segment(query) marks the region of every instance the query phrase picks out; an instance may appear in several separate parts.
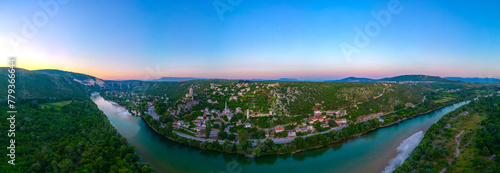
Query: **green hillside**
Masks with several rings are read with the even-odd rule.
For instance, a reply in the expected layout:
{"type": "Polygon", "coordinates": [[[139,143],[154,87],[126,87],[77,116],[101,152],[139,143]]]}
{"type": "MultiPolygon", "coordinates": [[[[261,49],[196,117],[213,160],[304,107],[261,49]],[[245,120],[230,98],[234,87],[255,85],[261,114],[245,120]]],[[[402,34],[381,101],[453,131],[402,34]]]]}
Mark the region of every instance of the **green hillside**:
{"type": "Polygon", "coordinates": [[[137,109],[135,104],[129,103],[130,100],[151,102],[155,100],[168,102],[162,105],[161,114],[189,114],[193,112],[199,112],[205,108],[218,110],[222,110],[227,102],[228,107],[234,111],[238,106],[242,110],[248,109],[254,114],[293,115],[311,115],[315,109],[324,111],[331,110],[347,110],[350,119],[356,120],[357,117],[373,113],[390,112],[400,108],[404,108],[407,103],[419,104],[423,99],[423,95],[431,93],[436,91],[421,85],[395,84],[388,85],[377,83],[321,82],[257,82],[226,80],[195,80],[183,82],[145,82],[139,83],[131,90],[126,91],[112,92],[106,97],[132,109],[137,109]],[[186,99],[189,89],[193,87],[194,100],[186,99]]]}
{"type": "MultiPolygon", "coordinates": [[[[139,157],[134,151],[134,147],[127,144],[126,139],[122,137],[110,123],[108,119],[89,98],[77,100],[63,106],[59,109],[49,108],[42,109],[40,106],[32,104],[18,104],[18,114],[16,114],[16,129],[15,133],[16,149],[15,166],[11,166],[7,164],[9,157],[5,156],[9,150],[4,149],[0,150],[1,157],[0,172],[118,172],[155,172],[150,166],[142,164],[139,157]]],[[[1,130],[7,132],[9,128],[9,121],[0,121],[1,130]]],[[[12,138],[7,136],[7,133],[0,134],[0,141],[8,141],[12,138]]],[[[2,113],[6,112],[7,107],[0,107],[2,113]]]]}
{"type": "MultiPolygon", "coordinates": [[[[66,76],[59,76],[61,75],[43,73],[35,71],[31,71],[19,68],[16,68],[15,76],[16,74],[15,91],[16,91],[15,95],[17,99],[24,100],[38,99],[55,101],[60,100],[69,100],[75,97],[79,97],[86,96],[89,90],[86,86],[80,83],[75,81],[72,77],[66,76]]],[[[0,80],[0,88],[6,88],[1,92],[0,97],[4,99],[7,97],[7,90],[8,80],[0,80]]],[[[7,78],[8,72],[8,68],[2,67],[0,70],[0,75],[7,78]]]]}
{"type": "Polygon", "coordinates": [[[137,82],[132,89],[132,91],[140,93],[144,93],[145,95],[166,96],[173,100],[177,100],[181,98],[187,94],[189,87],[193,88],[195,93],[201,92],[210,87],[210,83],[234,83],[239,82],[235,80],[217,79],[200,79],[198,80],[194,80],[179,82],[137,82]]]}
{"type": "Polygon", "coordinates": [[[411,81],[425,81],[444,82],[460,82],[458,81],[454,81],[446,79],[436,76],[418,75],[401,75],[403,76],[398,76],[394,77],[381,79],[380,81],[394,81],[398,82],[411,81]]]}
{"type": "Polygon", "coordinates": [[[62,76],[66,76],[71,77],[77,79],[81,81],[84,81],[90,79],[96,80],[94,79],[100,79],[93,76],[88,75],[79,73],[65,71],[53,69],[44,69],[42,70],[33,70],[34,72],[38,72],[48,74],[50,74],[62,76]]]}
{"type": "Polygon", "coordinates": [[[474,101],[446,115],[435,124],[431,126],[420,143],[411,154],[404,164],[394,172],[440,172],[446,168],[446,172],[500,172],[500,135],[500,108],[498,105],[500,102],[500,96],[493,95],[493,96],[474,101]]]}

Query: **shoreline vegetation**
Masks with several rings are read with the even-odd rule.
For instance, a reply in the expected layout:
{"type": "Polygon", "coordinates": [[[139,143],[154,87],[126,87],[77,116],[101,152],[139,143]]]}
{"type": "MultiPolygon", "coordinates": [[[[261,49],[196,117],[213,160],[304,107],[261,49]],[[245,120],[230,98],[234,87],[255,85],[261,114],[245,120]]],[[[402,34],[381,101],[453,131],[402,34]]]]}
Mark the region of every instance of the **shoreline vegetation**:
{"type": "MultiPolygon", "coordinates": [[[[259,157],[269,155],[283,155],[304,152],[329,146],[333,144],[345,142],[376,130],[394,125],[421,115],[427,114],[442,108],[448,106],[468,100],[472,99],[474,97],[467,97],[461,99],[446,101],[448,102],[430,105],[426,103],[426,107],[431,106],[428,110],[419,110],[424,112],[414,112],[410,115],[406,114],[405,110],[401,110],[384,116],[385,121],[381,122],[376,118],[364,122],[352,123],[341,129],[337,130],[333,130],[325,134],[317,134],[303,138],[299,136],[290,142],[281,144],[275,144],[273,140],[269,139],[259,140],[254,146],[252,140],[239,140],[239,142],[234,142],[226,141],[220,144],[223,141],[213,140],[212,142],[204,141],[183,137],[175,133],[171,123],[167,123],[165,128],[160,126],[161,130],[154,128],[149,121],[154,121],[149,114],[137,115],[127,109],[132,114],[140,117],[157,133],[175,142],[204,150],[220,152],[224,153],[235,154],[253,157],[259,157]]],[[[106,100],[114,103],[114,101],[106,99],[106,100]]]]}
{"type": "Polygon", "coordinates": [[[499,172],[500,139],[500,124],[500,109],[498,105],[500,102],[500,95],[492,95],[471,101],[468,105],[463,106],[445,115],[437,122],[431,126],[420,143],[402,165],[395,170],[395,172],[499,172]]]}
{"type": "MultiPolygon", "coordinates": [[[[21,100],[21,103],[17,105],[19,112],[16,116],[16,126],[21,126],[16,132],[16,141],[22,141],[21,145],[15,146],[15,149],[20,152],[15,158],[15,166],[8,166],[5,164],[0,166],[0,172],[138,172],[146,173],[155,172],[149,163],[144,162],[134,149],[135,147],[127,142],[127,139],[120,134],[110,122],[108,118],[90,98],[80,97],[76,97],[70,100],[48,103],[43,103],[39,104],[38,101],[31,101],[21,100]]],[[[2,121],[0,124],[2,129],[9,128],[8,121],[2,121]]],[[[0,139],[7,141],[7,135],[3,135],[0,139]]],[[[7,163],[7,157],[2,157],[2,162],[7,163]]],[[[1,154],[6,155],[5,151],[0,151],[1,154]]],[[[3,106],[0,110],[7,111],[3,106]]]]}
{"type": "MultiPolygon", "coordinates": [[[[151,172],[155,169],[142,160],[134,148],[111,124],[108,117],[93,103],[88,99],[88,95],[94,92],[107,92],[101,96],[115,105],[121,105],[129,111],[139,115],[157,133],[180,144],[205,150],[223,153],[238,154],[232,156],[269,157],[274,155],[293,156],[289,154],[309,151],[336,143],[341,143],[381,128],[387,127],[458,102],[471,99],[494,91],[500,94],[500,84],[477,84],[446,80],[437,77],[409,75],[370,83],[326,82],[288,82],[266,81],[262,82],[226,80],[220,79],[171,82],[137,81],[103,81],[97,85],[94,77],[82,74],[59,71],[35,71],[16,69],[16,81],[22,81],[23,85],[18,86],[16,109],[20,110],[16,117],[16,141],[31,141],[25,145],[16,146],[16,165],[2,170],[12,172],[84,172],[90,170],[96,170],[102,172],[151,172]],[[199,136],[205,134],[209,141],[203,138],[193,138],[184,134],[172,124],[176,121],[185,121],[186,134],[195,130],[199,136]],[[319,120],[310,122],[318,114],[325,115],[332,120],[340,117],[338,124],[320,124],[319,120]],[[291,131],[301,125],[296,135],[303,137],[282,139],[288,136],[285,130],[291,131]],[[229,130],[230,134],[219,133],[217,137],[206,135],[217,130],[229,130]],[[348,126],[339,127],[331,131],[323,131],[347,123],[348,126]],[[302,136],[304,131],[309,131],[310,136],[302,136]],[[389,114],[376,118],[380,112],[389,114]],[[266,138],[265,130],[273,139],[266,138]],[[279,126],[282,133],[277,132],[279,126]],[[264,140],[254,142],[249,140],[264,140]]],[[[486,122],[481,119],[479,129],[472,134],[466,130],[452,142],[453,151],[460,151],[455,164],[447,167],[449,171],[473,167],[479,171],[493,163],[498,165],[499,155],[498,125],[500,120],[488,118],[486,122]],[[473,145],[473,150],[467,149],[473,145]]],[[[416,160],[415,164],[432,168],[437,168],[433,162],[416,160]]],[[[1,127],[10,128],[5,120],[1,127]]],[[[0,68],[0,72],[7,74],[6,68],[0,68]]],[[[454,138],[458,135],[444,131],[454,138]]],[[[8,83],[4,81],[1,85],[6,87],[8,83]]],[[[500,112],[500,108],[494,108],[496,112],[500,112]]],[[[440,151],[432,147],[431,151],[440,151]]],[[[4,113],[8,107],[3,107],[4,113]]],[[[426,145],[433,147],[438,145],[426,145]]]]}

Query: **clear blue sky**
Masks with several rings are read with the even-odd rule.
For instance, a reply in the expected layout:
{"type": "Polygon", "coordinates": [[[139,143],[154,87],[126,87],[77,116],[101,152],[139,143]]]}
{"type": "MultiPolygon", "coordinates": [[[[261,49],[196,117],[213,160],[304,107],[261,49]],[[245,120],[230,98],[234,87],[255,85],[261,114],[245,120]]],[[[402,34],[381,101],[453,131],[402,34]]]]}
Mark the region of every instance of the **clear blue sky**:
{"type": "MultiPolygon", "coordinates": [[[[85,73],[106,79],[126,79],[155,78],[164,76],[234,78],[277,78],[286,77],[302,79],[337,79],[352,76],[377,78],[407,74],[422,74],[444,76],[481,77],[500,77],[500,1],[432,0],[371,0],[361,1],[339,0],[292,1],[288,0],[242,0],[240,4],[231,4],[225,0],[218,0],[217,7],[231,8],[219,16],[212,0],[105,1],[91,0],[82,1],[70,0],[65,4],[58,4],[58,11],[51,17],[37,1],[0,1],[0,56],[18,56],[18,66],[30,69],[54,68],[85,73]],[[370,13],[389,9],[388,4],[399,2],[400,13],[392,14],[390,21],[373,36],[368,43],[347,59],[341,48],[342,43],[353,45],[357,34],[354,28],[365,30],[365,26],[378,20],[370,13]],[[33,16],[43,23],[42,12],[48,16],[46,24],[36,27],[39,32],[28,38],[22,34],[26,20],[33,23],[33,16]],[[15,49],[11,42],[13,33],[27,40],[15,49]]],[[[40,2],[58,2],[54,0],[41,0],[40,2]]]]}

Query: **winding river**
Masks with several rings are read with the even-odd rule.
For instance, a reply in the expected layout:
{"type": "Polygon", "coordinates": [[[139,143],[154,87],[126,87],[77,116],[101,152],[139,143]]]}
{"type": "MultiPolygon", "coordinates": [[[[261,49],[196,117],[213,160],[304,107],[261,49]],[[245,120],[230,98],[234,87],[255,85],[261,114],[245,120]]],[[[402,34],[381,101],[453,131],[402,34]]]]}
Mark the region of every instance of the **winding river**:
{"type": "Polygon", "coordinates": [[[144,160],[149,163],[159,172],[194,172],[217,173],[232,173],[255,172],[263,173],[290,172],[364,172],[389,172],[402,163],[407,156],[421,140],[425,131],[445,114],[469,102],[460,102],[391,126],[379,129],[343,143],[335,144],[323,148],[300,153],[276,156],[268,156],[252,159],[237,155],[207,151],[179,144],[165,138],[154,131],[139,117],[131,115],[125,108],[105,100],[99,94],[95,93],[90,97],[107,116],[114,127],[127,139],[130,144],[135,146],[135,150],[144,160]]]}

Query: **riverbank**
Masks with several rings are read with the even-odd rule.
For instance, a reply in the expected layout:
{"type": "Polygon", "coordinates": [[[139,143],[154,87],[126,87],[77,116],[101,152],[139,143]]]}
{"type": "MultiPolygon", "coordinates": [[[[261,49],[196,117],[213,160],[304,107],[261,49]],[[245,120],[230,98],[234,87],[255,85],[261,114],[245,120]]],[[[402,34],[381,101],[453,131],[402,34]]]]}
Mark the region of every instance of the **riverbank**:
{"type": "MultiPolygon", "coordinates": [[[[376,172],[383,171],[388,162],[398,154],[397,147],[409,136],[419,131],[425,131],[443,115],[457,108],[460,104],[453,105],[436,112],[406,121],[395,126],[380,129],[357,137],[345,138],[325,147],[305,150],[299,153],[289,154],[275,154],[252,158],[245,157],[245,155],[234,152],[243,152],[236,150],[237,144],[213,145],[207,142],[203,143],[189,140],[194,143],[188,143],[185,138],[179,142],[158,135],[166,131],[155,121],[149,121],[149,125],[143,121],[144,119],[130,115],[122,108],[112,104],[101,98],[94,99],[97,105],[103,110],[120,134],[122,134],[144,160],[149,163],[159,172],[170,172],[175,173],[190,172],[197,173],[226,171],[227,166],[238,167],[247,172],[273,173],[277,171],[292,172],[376,172]],[[236,154],[226,154],[227,152],[209,149],[208,145],[216,146],[236,154]],[[154,131],[150,126],[156,126],[154,131]]],[[[283,145],[272,145],[277,153],[289,146],[294,149],[302,149],[295,144],[287,144],[283,145]]],[[[261,148],[265,145],[259,145],[254,149],[258,148],[265,151],[272,148],[261,148]]],[[[313,141],[320,141],[322,138],[307,138],[313,141]]],[[[286,153],[291,153],[299,150],[290,150],[286,153]]],[[[172,137],[176,140],[181,138],[172,137]]],[[[336,134],[339,138],[341,134],[336,134]]]]}
{"type": "Polygon", "coordinates": [[[458,101],[443,105],[444,106],[440,106],[436,108],[429,110],[425,112],[416,114],[408,118],[406,118],[406,117],[390,124],[381,126],[378,128],[382,128],[394,125],[404,121],[412,119],[421,115],[423,115],[431,113],[435,111],[451,105],[465,101],[469,100],[467,99],[462,100],[458,101]]]}
{"type": "MultiPolygon", "coordinates": [[[[181,132],[172,131],[177,134],[174,136],[168,136],[162,133],[152,126],[144,116],[141,116],[142,120],[146,121],[146,124],[157,133],[161,135],[170,140],[183,144],[190,146],[199,148],[203,150],[214,151],[226,153],[243,155],[252,154],[256,155],[258,157],[262,156],[275,155],[285,155],[295,153],[299,153],[303,152],[322,148],[330,146],[335,144],[342,143],[361,136],[374,131],[378,129],[388,127],[399,123],[406,120],[412,119],[415,117],[433,112],[447,106],[461,102],[461,100],[437,107],[433,109],[429,110],[425,112],[416,114],[410,117],[406,117],[390,123],[377,126],[377,127],[369,129],[365,129],[360,132],[353,134],[349,134],[340,138],[339,140],[331,140],[326,144],[314,145],[307,148],[289,148],[289,150],[284,150],[287,152],[281,152],[277,151],[272,153],[255,154],[254,149],[260,146],[255,145],[255,141],[266,141],[264,140],[250,140],[252,144],[252,152],[248,153],[242,152],[243,153],[235,152],[225,152],[225,150],[220,151],[208,148],[200,147],[200,145],[208,145],[212,144],[216,141],[218,141],[218,145],[228,143],[234,145],[241,145],[237,142],[226,141],[212,140],[203,140],[203,141],[195,139],[188,138],[178,135],[181,132]],[[199,143],[192,144],[194,139],[199,143]]],[[[343,129],[337,129],[339,130],[334,130],[329,133],[317,134],[309,136],[305,136],[301,137],[302,139],[309,138],[319,138],[320,135],[327,138],[331,138],[336,135],[330,133],[336,133],[343,129]]],[[[278,147],[276,148],[290,147],[298,136],[289,142],[280,144],[272,143],[278,147]]],[[[364,123],[370,123],[376,120],[370,120],[370,122],[359,122],[360,126],[364,123]]],[[[355,127],[350,128],[357,128],[356,125],[358,124],[354,124],[355,127]]],[[[349,128],[349,126],[346,127],[349,128]]]]}
{"type": "MultiPolygon", "coordinates": [[[[386,125],[382,125],[378,127],[365,132],[359,133],[361,134],[354,135],[351,137],[338,141],[333,142],[326,146],[320,146],[308,149],[300,150],[293,152],[291,153],[298,153],[321,148],[328,147],[328,146],[340,143],[343,143],[356,138],[375,131],[380,129],[392,126],[400,123],[401,122],[415,118],[421,115],[423,115],[431,113],[435,111],[451,105],[459,103],[464,101],[466,100],[462,100],[456,102],[441,106],[438,107],[422,113],[417,114],[409,118],[405,118],[392,123],[386,125]]],[[[281,153],[281,155],[286,154],[291,154],[289,153],[281,153]]]]}
{"type": "Polygon", "coordinates": [[[496,124],[500,121],[500,117],[496,108],[500,100],[500,96],[491,98],[486,97],[478,100],[474,99],[471,103],[444,116],[436,123],[430,127],[422,141],[409,158],[401,167],[397,168],[395,172],[406,172],[414,170],[427,170],[435,172],[496,172],[500,171],[500,167],[498,167],[498,159],[493,159],[498,152],[497,148],[499,139],[497,134],[500,129],[496,124]]]}
{"type": "MultiPolygon", "coordinates": [[[[389,127],[400,123],[401,122],[415,118],[422,115],[428,114],[451,105],[466,101],[469,99],[463,99],[455,102],[452,102],[435,108],[422,113],[419,113],[412,116],[408,118],[404,118],[394,122],[384,125],[368,130],[368,131],[353,135],[350,137],[337,141],[331,142],[330,144],[322,146],[317,146],[312,148],[300,150],[295,151],[290,153],[298,153],[311,150],[327,147],[334,144],[343,143],[356,138],[383,128],[389,127]]],[[[291,154],[289,153],[278,153],[278,155],[291,154]]],[[[367,120],[359,122],[359,123],[364,122],[367,120]]],[[[392,113],[396,113],[398,112],[394,112],[392,113]]],[[[319,135],[321,134],[317,134],[315,135],[319,135]]],[[[392,114],[387,114],[390,115],[392,114]]]]}

